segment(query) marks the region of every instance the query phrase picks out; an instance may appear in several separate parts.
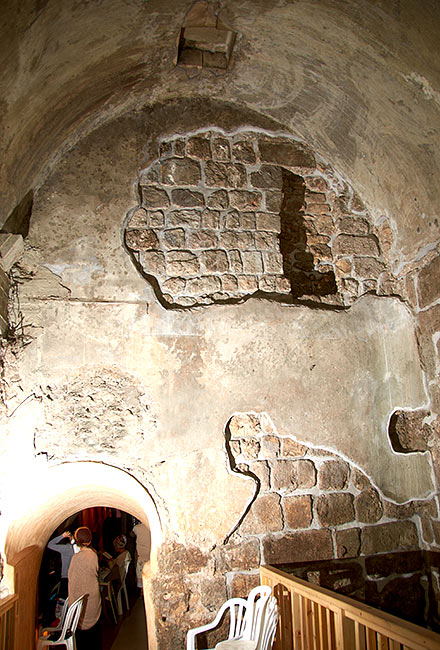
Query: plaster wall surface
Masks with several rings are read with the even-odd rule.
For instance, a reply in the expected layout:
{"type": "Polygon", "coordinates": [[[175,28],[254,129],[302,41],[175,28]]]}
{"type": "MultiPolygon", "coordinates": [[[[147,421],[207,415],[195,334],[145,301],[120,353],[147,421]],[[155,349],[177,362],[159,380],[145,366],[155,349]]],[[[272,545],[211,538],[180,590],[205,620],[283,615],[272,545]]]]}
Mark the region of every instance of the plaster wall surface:
{"type": "Polygon", "coordinates": [[[278,121],[332,162],[357,189],[374,212],[384,211],[395,220],[398,237],[394,265],[439,240],[435,184],[439,169],[438,126],[440,71],[436,55],[439,15],[436,1],[403,0],[388,2],[341,2],[330,0],[324,2],[271,0],[262,2],[231,0],[221,6],[219,16],[238,35],[230,71],[223,72],[193,71],[174,66],[175,42],[185,15],[193,3],[188,0],[170,0],[145,2],[112,0],[102,3],[17,2],[13,0],[1,4],[3,32],[1,51],[4,62],[2,82],[2,179],[5,189],[1,206],[3,221],[30,188],[38,184],[61,150],[82,134],[131,107],[137,109],[183,97],[231,102],[278,121]]]}

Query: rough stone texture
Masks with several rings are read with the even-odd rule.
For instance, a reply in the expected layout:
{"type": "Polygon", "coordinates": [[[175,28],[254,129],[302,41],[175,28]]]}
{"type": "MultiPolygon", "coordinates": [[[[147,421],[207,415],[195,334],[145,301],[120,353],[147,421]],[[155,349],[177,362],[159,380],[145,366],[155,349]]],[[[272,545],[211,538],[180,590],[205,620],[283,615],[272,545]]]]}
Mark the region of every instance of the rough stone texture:
{"type": "MultiPolygon", "coordinates": [[[[15,411],[21,426],[11,423],[11,441],[20,446],[20,458],[2,457],[2,469],[16,466],[36,489],[32,496],[37,504],[43,461],[33,477],[33,423],[41,430],[46,426],[39,386],[65,386],[83,365],[111,368],[140,382],[156,415],[157,435],[149,428],[143,461],[127,468],[125,455],[116,454],[113,460],[151,487],[165,525],[185,539],[197,529],[190,520],[181,525],[188,502],[173,511],[173,490],[156,484],[156,473],[174,457],[188,469],[178,475],[184,486],[190,473],[196,492],[207,477],[219,478],[212,465],[205,473],[203,449],[221,449],[224,424],[236,410],[266,408],[287,434],[337,450],[364,470],[387,495],[400,502],[435,494],[427,454],[392,454],[383,427],[392,409],[429,407],[438,414],[438,328],[422,306],[436,293],[431,254],[438,255],[438,194],[435,180],[439,166],[438,134],[437,41],[439,19],[431,3],[346,3],[342,13],[338,3],[227,2],[219,13],[240,27],[240,40],[230,72],[214,74],[202,70],[195,80],[182,69],[173,69],[171,45],[180,31],[186,7],[171,2],[41,3],[20,4],[14,0],[2,6],[1,155],[1,219],[8,222],[30,188],[36,190],[25,259],[32,249],[38,256],[37,271],[20,284],[21,315],[11,330],[29,345],[19,350],[16,381],[6,367],[9,414],[29,396],[37,395],[35,419],[24,417],[28,402],[15,411]],[[138,167],[155,160],[158,144],[167,160],[203,161],[200,144],[188,152],[189,140],[211,125],[219,126],[211,141],[228,140],[212,154],[215,161],[248,164],[232,158],[230,139],[222,136],[249,124],[262,141],[268,133],[294,133],[314,145],[339,173],[318,159],[316,169],[290,171],[304,179],[305,187],[326,197],[304,196],[304,207],[329,205],[336,232],[328,219],[299,220],[306,234],[328,236],[332,244],[337,233],[379,239],[382,253],[375,258],[389,270],[377,278],[359,278],[351,254],[342,255],[346,275],[340,275],[323,239],[305,240],[294,275],[296,299],[349,306],[365,291],[398,295],[416,310],[421,354],[428,393],[397,388],[394,381],[418,383],[418,370],[396,361],[397,348],[409,349],[394,330],[396,349],[387,345],[389,317],[380,322],[386,355],[381,356],[373,316],[364,330],[340,311],[323,323],[322,313],[296,310],[288,325],[276,307],[265,319],[240,307],[230,320],[219,319],[219,331],[204,338],[209,326],[200,313],[187,312],[185,321],[156,307],[156,297],[137,271],[151,268],[144,260],[164,260],[163,250],[138,252],[135,269],[121,253],[121,221],[128,208],[142,203],[134,196],[138,167]],[[349,214],[368,222],[368,232],[342,233],[337,223],[349,214]],[[232,380],[211,371],[210,351],[217,362],[232,380]],[[342,179],[345,175],[362,193],[363,203],[342,179]],[[244,387],[233,365],[243,367],[244,387]],[[347,346],[329,325],[350,339],[347,346]],[[364,350],[358,342],[368,336],[364,350]]],[[[146,209],[148,222],[132,228],[161,229],[164,212],[146,209]]],[[[286,277],[239,284],[277,292],[286,277]]],[[[29,528],[41,548],[45,542],[38,519],[20,527],[23,541],[29,528]]],[[[236,495],[238,476],[230,474],[214,495],[236,495]]],[[[205,528],[211,546],[226,530],[210,519],[205,528]]],[[[162,299],[169,307],[184,299],[189,308],[200,298],[182,294],[162,299]]],[[[161,185],[158,168],[149,170],[149,185],[161,185]]],[[[160,636],[165,647],[180,647],[183,640],[160,636]]],[[[174,584],[175,593],[187,594],[188,584],[174,584]]],[[[262,212],[279,214],[281,208],[267,207],[262,212]]],[[[237,298],[239,281],[228,290],[237,298]]],[[[178,636],[187,627],[175,621],[178,636]]],[[[176,276],[175,288],[188,286],[176,276]]],[[[197,513],[204,503],[191,503],[197,513]]],[[[253,146],[256,160],[263,153],[253,146]]]]}
{"type": "Polygon", "coordinates": [[[240,570],[244,571],[253,569],[260,564],[260,550],[258,541],[254,539],[243,541],[230,541],[228,545],[217,549],[217,570],[223,573],[227,572],[240,570]]]}
{"type": "Polygon", "coordinates": [[[315,508],[319,521],[322,526],[334,526],[350,522],[355,518],[353,504],[353,499],[352,495],[343,493],[333,493],[325,495],[319,495],[316,500],[315,504],[315,508]]]}
{"type": "Polygon", "coordinates": [[[367,527],[362,530],[362,535],[361,550],[363,554],[368,555],[387,552],[393,550],[402,550],[416,548],[418,544],[417,530],[413,522],[406,521],[394,522],[382,524],[367,527]]]}
{"type": "Polygon", "coordinates": [[[279,496],[275,494],[266,494],[258,497],[253,504],[240,529],[241,534],[261,534],[282,529],[282,513],[279,496]]]}
{"type": "Polygon", "coordinates": [[[336,557],[340,558],[353,557],[357,557],[360,552],[360,528],[348,528],[350,529],[337,530],[335,534],[336,546],[336,557]]]}
{"type": "Polygon", "coordinates": [[[263,561],[267,564],[281,564],[288,563],[312,561],[320,559],[327,560],[333,557],[333,550],[330,531],[323,529],[283,534],[285,535],[278,537],[266,537],[263,541],[263,561]]]}
{"type": "Polygon", "coordinates": [[[310,526],[312,521],[312,498],[308,495],[300,495],[296,496],[284,497],[282,500],[282,505],[284,513],[284,519],[288,527],[292,529],[302,528],[306,528],[310,526]]]}
{"type": "Polygon", "coordinates": [[[393,413],[390,419],[389,428],[389,436],[394,449],[399,452],[404,453],[427,450],[429,441],[433,434],[431,427],[423,422],[424,418],[430,415],[426,410],[418,411],[406,411],[398,410],[393,413]]]}
{"type": "Polygon", "coordinates": [[[384,235],[386,247],[393,232],[388,228],[376,229],[365,207],[352,199],[350,207],[345,194],[346,188],[335,184],[331,170],[322,168],[314,173],[327,174],[329,178],[298,175],[315,169],[314,156],[303,143],[268,133],[260,137],[252,131],[220,134],[216,131],[206,131],[196,136],[190,134],[161,140],[158,147],[159,157],[140,173],[140,206],[130,210],[125,238],[128,248],[147,276],[154,275],[164,305],[184,308],[237,298],[261,291],[279,300],[294,299],[312,300],[333,305],[348,305],[366,292],[394,293],[394,281],[380,247],[380,233],[384,235]],[[148,266],[148,259],[139,254],[146,249],[160,251],[170,247],[181,253],[188,249],[200,262],[207,250],[224,260],[221,265],[211,267],[210,272],[218,274],[220,281],[202,284],[170,281],[175,275],[184,280],[196,272],[192,268],[180,269],[168,264],[160,270],[148,266]],[[170,242],[162,227],[178,226],[185,228],[181,237],[170,242]],[[240,266],[235,263],[231,254],[238,249],[241,254],[240,266]],[[199,228],[211,228],[210,237],[199,236],[199,228]],[[363,215],[350,213],[355,204],[363,215]],[[151,210],[160,211],[159,220],[151,210]]]}
{"type": "Polygon", "coordinates": [[[440,273],[440,257],[436,257],[433,261],[424,267],[420,272],[418,276],[418,285],[417,283],[419,305],[422,309],[440,298],[440,285],[439,281],[440,273]]]}
{"type": "Polygon", "coordinates": [[[319,488],[323,490],[342,490],[347,487],[350,474],[350,469],[347,463],[339,461],[325,461],[319,469],[318,482],[319,488]]]}
{"type": "Polygon", "coordinates": [[[365,523],[375,523],[383,516],[383,507],[378,494],[377,491],[370,487],[361,492],[354,500],[354,505],[357,521],[365,523]]]}
{"type": "Polygon", "coordinates": [[[316,483],[316,470],[312,461],[306,460],[284,461],[282,460],[277,463],[272,472],[272,487],[277,490],[290,491],[300,488],[312,488],[316,483]]]}

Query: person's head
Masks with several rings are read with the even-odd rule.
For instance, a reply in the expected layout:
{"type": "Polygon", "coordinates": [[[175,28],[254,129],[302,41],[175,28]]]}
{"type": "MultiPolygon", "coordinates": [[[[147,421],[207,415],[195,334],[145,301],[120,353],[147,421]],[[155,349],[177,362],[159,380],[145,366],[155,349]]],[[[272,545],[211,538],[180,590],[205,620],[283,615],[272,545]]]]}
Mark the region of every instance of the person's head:
{"type": "Polygon", "coordinates": [[[113,546],[114,546],[116,552],[120,553],[124,550],[127,542],[127,539],[125,535],[118,535],[113,542],[113,546]]]}
{"type": "Polygon", "coordinates": [[[75,532],[74,537],[76,542],[78,546],[89,546],[92,540],[92,533],[88,527],[79,527],[75,532]]]}

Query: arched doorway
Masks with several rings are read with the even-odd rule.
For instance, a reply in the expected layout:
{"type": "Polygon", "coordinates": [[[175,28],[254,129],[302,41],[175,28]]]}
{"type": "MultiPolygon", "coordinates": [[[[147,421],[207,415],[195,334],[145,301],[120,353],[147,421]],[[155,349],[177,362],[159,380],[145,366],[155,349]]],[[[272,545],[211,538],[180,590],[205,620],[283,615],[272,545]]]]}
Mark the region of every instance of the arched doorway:
{"type": "Polygon", "coordinates": [[[129,512],[142,522],[149,525],[151,532],[151,555],[143,570],[143,585],[149,646],[153,650],[156,646],[154,613],[149,586],[157,568],[157,551],[162,539],[161,523],[155,504],[148,492],[134,477],[119,468],[96,462],[71,462],[51,467],[39,473],[37,485],[26,483],[26,489],[10,495],[5,514],[10,522],[5,537],[6,580],[11,593],[17,593],[19,598],[16,648],[33,647],[34,635],[36,588],[42,554],[52,531],[71,515],[81,509],[102,506],[115,508],[129,512]]]}

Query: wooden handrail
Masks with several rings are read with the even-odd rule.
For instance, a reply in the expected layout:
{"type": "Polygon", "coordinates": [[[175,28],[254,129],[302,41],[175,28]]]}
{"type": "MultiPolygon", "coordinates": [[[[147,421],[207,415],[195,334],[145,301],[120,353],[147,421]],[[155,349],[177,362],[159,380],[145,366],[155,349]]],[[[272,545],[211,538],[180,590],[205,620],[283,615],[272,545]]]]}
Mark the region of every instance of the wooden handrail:
{"type": "Polygon", "coordinates": [[[0,599],[0,650],[12,650],[14,646],[17,600],[18,602],[18,595],[14,594],[0,599]]]}
{"type": "Polygon", "coordinates": [[[440,636],[430,631],[342,595],[337,594],[320,586],[312,584],[270,566],[260,567],[261,583],[272,587],[280,608],[280,618],[274,648],[276,650],[383,650],[440,650],[440,636]]]}

